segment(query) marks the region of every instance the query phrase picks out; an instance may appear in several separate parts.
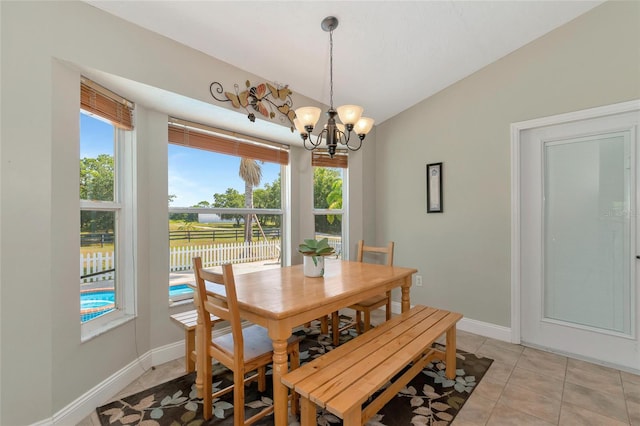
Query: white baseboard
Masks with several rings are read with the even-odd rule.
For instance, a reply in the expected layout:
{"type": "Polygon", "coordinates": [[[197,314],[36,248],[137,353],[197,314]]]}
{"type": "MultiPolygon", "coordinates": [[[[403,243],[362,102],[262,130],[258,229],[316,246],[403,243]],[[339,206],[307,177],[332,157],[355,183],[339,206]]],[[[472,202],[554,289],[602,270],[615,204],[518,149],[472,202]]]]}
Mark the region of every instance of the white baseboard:
{"type": "MultiPolygon", "coordinates": [[[[52,418],[43,420],[34,425],[39,426],[64,426],[77,424],[92,413],[97,407],[102,405],[152,367],[158,365],[184,357],[185,349],[185,343],[183,339],[151,350],[141,356],[93,388],[58,412],[54,414],[52,418]]],[[[230,333],[230,326],[214,330],[214,336],[230,333]]]]}
{"type": "Polygon", "coordinates": [[[103,404],[136,379],[152,366],[152,351],[149,351],[120,370],[53,415],[49,421],[39,422],[38,425],[68,425],[77,424],[93,412],[95,408],[103,404]]]}
{"type": "MultiPolygon", "coordinates": [[[[485,337],[487,337],[507,342],[511,342],[511,328],[484,322],[464,317],[458,322],[457,329],[479,335],[485,337]]],[[[397,314],[401,313],[401,302],[392,301],[392,312],[397,314]]]]}
{"type": "Polygon", "coordinates": [[[507,342],[511,342],[511,328],[475,320],[468,318],[461,318],[456,329],[491,338],[507,342]]]}

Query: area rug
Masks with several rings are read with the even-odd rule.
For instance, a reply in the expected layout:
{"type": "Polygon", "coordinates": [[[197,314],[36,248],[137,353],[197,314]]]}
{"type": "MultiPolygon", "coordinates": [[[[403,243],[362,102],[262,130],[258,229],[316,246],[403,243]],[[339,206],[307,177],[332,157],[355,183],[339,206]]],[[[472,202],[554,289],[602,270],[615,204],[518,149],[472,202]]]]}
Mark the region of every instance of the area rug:
{"type": "MultiPolygon", "coordinates": [[[[410,426],[419,425],[440,426],[449,424],[455,417],[488,369],[493,361],[458,349],[456,363],[456,377],[453,381],[446,378],[444,361],[436,361],[430,364],[377,413],[367,424],[373,426],[410,426]]],[[[196,397],[194,372],[143,391],[112,402],[96,409],[102,426],[136,425],[141,426],[196,426],[233,425],[233,395],[228,393],[221,399],[214,400],[214,417],[206,422],[202,416],[202,400],[196,397]]],[[[301,363],[307,362],[333,349],[330,336],[321,333],[316,325],[298,332],[301,337],[301,363]]],[[[273,403],[270,391],[259,393],[256,384],[252,383],[246,390],[246,417],[273,403]]],[[[222,388],[233,382],[229,371],[220,367],[214,373],[214,388],[222,388]]],[[[340,419],[325,411],[319,411],[317,421],[320,426],[341,426],[340,419]]],[[[272,414],[254,424],[261,426],[273,426],[274,422],[272,414]]],[[[341,337],[341,343],[352,338],[352,334],[344,333],[341,337]]],[[[290,425],[298,425],[295,419],[291,419],[290,425]]],[[[269,380],[267,390],[272,388],[269,380]]]]}

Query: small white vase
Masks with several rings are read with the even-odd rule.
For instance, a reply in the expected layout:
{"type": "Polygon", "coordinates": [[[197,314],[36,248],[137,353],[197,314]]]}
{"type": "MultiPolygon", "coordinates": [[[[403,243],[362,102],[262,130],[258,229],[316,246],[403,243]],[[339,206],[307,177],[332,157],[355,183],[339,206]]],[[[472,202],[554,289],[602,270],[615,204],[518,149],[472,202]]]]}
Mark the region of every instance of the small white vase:
{"type": "Polygon", "coordinates": [[[324,256],[303,256],[303,267],[304,275],[308,277],[322,277],[324,274],[324,256]]]}

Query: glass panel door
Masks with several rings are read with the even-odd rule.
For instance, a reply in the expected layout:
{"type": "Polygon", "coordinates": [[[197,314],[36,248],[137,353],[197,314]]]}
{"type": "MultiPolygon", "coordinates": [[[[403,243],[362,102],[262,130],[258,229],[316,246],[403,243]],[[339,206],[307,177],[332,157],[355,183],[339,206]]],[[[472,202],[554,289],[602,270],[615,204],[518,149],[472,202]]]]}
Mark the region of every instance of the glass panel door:
{"type": "Polygon", "coordinates": [[[545,142],[543,148],[544,167],[543,184],[543,293],[542,320],[580,328],[594,329],[631,336],[633,332],[634,294],[631,277],[632,247],[631,207],[630,132],[624,131],[584,137],[545,142]]]}

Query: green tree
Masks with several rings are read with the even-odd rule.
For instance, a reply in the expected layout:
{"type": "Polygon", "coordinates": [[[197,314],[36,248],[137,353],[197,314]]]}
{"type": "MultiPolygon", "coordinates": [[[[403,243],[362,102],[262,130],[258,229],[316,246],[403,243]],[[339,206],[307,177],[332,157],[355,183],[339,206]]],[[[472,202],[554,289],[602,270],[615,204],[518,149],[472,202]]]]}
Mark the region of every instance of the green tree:
{"type": "MultiPolygon", "coordinates": [[[[253,188],[259,186],[262,176],[262,172],[260,164],[256,160],[247,158],[241,158],[239,171],[239,175],[245,183],[244,204],[245,208],[253,208],[253,188]]],[[[252,224],[253,214],[247,214],[245,217],[245,224],[244,241],[249,243],[252,239],[252,224]]]]}
{"type": "MultiPolygon", "coordinates": [[[[114,160],[112,156],[105,154],[101,154],[96,158],[82,158],[80,161],[80,199],[84,200],[103,201],[114,201],[114,160]]],[[[114,228],[114,214],[94,214],[97,212],[87,211],[81,211],[81,230],[84,232],[113,232],[114,228]]]]}
{"type": "MultiPolygon", "coordinates": [[[[314,207],[317,209],[337,209],[342,208],[342,184],[341,169],[333,168],[316,167],[314,170],[314,207]]],[[[315,229],[319,232],[335,234],[340,232],[341,228],[341,215],[329,215],[325,216],[317,215],[315,219],[315,229]]]]}
{"type": "MultiPolygon", "coordinates": [[[[337,179],[333,184],[333,186],[326,199],[328,204],[329,204],[328,209],[342,209],[342,200],[343,202],[342,193],[343,183],[342,179],[337,179]]],[[[341,216],[331,215],[327,215],[327,220],[329,224],[333,224],[336,219],[340,220],[341,216]]]]}
{"type": "MultiPolygon", "coordinates": [[[[217,193],[213,195],[214,200],[212,204],[213,207],[222,208],[242,208],[244,203],[244,198],[243,194],[232,188],[228,188],[224,194],[217,193]]],[[[220,219],[227,220],[231,219],[236,221],[236,226],[240,227],[240,222],[243,218],[243,216],[238,214],[222,214],[220,219]]]]}
{"type": "MultiPolygon", "coordinates": [[[[330,204],[328,200],[328,197],[331,192],[335,190],[335,183],[339,181],[341,185],[342,180],[340,170],[335,168],[316,167],[314,170],[314,207],[317,209],[328,209],[330,204]]],[[[340,187],[341,192],[341,186],[340,187]]]]}
{"type": "MultiPolygon", "coordinates": [[[[255,189],[253,194],[254,202],[254,207],[264,209],[277,209],[281,208],[281,182],[280,175],[270,184],[266,182],[264,188],[255,189]]],[[[266,224],[277,227],[281,226],[281,215],[260,215],[264,224],[266,224]]]]}

